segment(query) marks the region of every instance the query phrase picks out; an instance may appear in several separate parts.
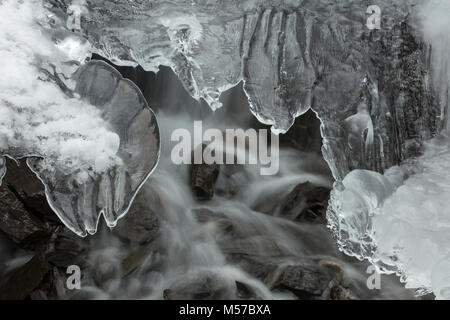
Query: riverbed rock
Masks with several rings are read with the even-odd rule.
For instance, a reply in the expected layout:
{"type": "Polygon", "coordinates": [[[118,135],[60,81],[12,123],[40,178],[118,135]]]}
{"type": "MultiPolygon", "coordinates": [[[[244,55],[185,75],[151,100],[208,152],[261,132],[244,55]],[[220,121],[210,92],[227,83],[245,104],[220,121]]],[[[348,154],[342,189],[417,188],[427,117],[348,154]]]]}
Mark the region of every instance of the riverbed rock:
{"type": "Polygon", "coordinates": [[[188,300],[192,299],[197,300],[217,300],[230,299],[236,296],[237,287],[235,283],[230,283],[209,272],[201,273],[185,280],[181,283],[175,285],[168,289],[164,290],[163,297],[166,300],[188,300]]]}
{"type": "Polygon", "coordinates": [[[3,185],[0,188],[0,229],[11,239],[20,246],[25,248],[39,244],[38,242],[49,237],[50,233],[46,224],[38,219],[26,209],[24,205],[10,189],[3,185]]]}
{"type": "Polygon", "coordinates": [[[281,270],[277,271],[278,274],[275,279],[272,285],[272,289],[286,289],[294,293],[299,299],[319,299],[327,288],[333,279],[332,275],[328,271],[312,261],[305,261],[300,263],[281,267],[281,270]]]}
{"type": "MultiPolygon", "coordinates": [[[[191,169],[191,185],[195,195],[200,200],[209,200],[213,198],[214,194],[214,186],[219,174],[220,165],[216,164],[207,164],[205,163],[197,164],[193,163],[191,169]]],[[[202,151],[204,151],[207,145],[202,145],[202,151]]]]}
{"type": "Polygon", "coordinates": [[[23,204],[26,209],[42,219],[49,220],[56,223],[60,223],[60,221],[54,213],[48,204],[45,193],[45,188],[41,181],[36,176],[28,167],[25,159],[21,159],[16,162],[9,159],[7,162],[7,173],[3,181],[3,185],[9,188],[23,204]]]}
{"type": "Polygon", "coordinates": [[[282,205],[279,209],[280,216],[299,222],[318,222],[325,223],[326,220],[325,216],[331,189],[324,187],[315,185],[309,182],[298,184],[282,201],[282,205]]]}
{"type": "Polygon", "coordinates": [[[119,220],[117,225],[113,230],[114,233],[122,239],[128,241],[141,244],[150,242],[159,236],[160,229],[160,225],[158,217],[149,206],[145,197],[146,191],[142,189],[136,198],[127,215],[123,218],[119,220]]]}
{"type": "Polygon", "coordinates": [[[22,266],[12,272],[0,286],[0,300],[23,300],[35,289],[39,286],[45,275],[49,272],[50,268],[47,263],[37,256],[35,256],[22,266]]]}

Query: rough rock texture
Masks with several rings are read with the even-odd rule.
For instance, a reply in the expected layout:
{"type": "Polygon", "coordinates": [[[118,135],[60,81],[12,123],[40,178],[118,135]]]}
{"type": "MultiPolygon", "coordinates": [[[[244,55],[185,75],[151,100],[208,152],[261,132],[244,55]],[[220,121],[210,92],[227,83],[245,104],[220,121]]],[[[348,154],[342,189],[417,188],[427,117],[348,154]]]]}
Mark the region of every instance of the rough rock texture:
{"type": "MultiPolygon", "coordinates": [[[[382,8],[382,30],[370,30],[366,27],[367,9],[371,3],[364,0],[341,2],[298,0],[222,1],[200,0],[193,3],[180,0],[171,2],[123,1],[109,2],[105,11],[106,1],[87,1],[88,14],[82,20],[82,31],[93,45],[95,51],[117,64],[140,65],[145,69],[156,71],[159,65],[170,65],[192,97],[205,99],[214,109],[220,106],[219,94],[242,80],[253,113],[263,122],[283,131],[288,130],[296,117],[304,113],[311,107],[321,118],[324,143],[323,153],[337,179],[342,179],[350,169],[361,168],[382,171],[417,153],[423,140],[432,137],[441,125],[435,115],[438,111],[429,84],[429,48],[423,42],[415,27],[414,11],[417,0],[387,1],[376,3],[382,8]]],[[[48,1],[59,16],[64,16],[67,1],[48,1]]]]}
{"type": "Polygon", "coordinates": [[[304,222],[325,222],[325,216],[329,198],[330,189],[324,187],[316,186],[309,182],[298,184],[289,194],[288,194],[282,202],[283,203],[280,209],[279,214],[282,216],[292,220],[304,222]]]}
{"type": "MultiPolygon", "coordinates": [[[[203,163],[201,164],[193,164],[191,167],[191,186],[196,197],[201,200],[208,200],[213,198],[214,194],[214,186],[219,174],[220,169],[220,165],[216,164],[209,164],[203,163]]],[[[202,147],[202,153],[206,147],[204,144],[202,147]]]]}
{"type": "Polygon", "coordinates": [[[0,230],[10,237],[15,243],[24,248],[28,247],[31,245],[36,245],[38,241],[47,238],[50,234],[48,225],[39,219],[27,210],[23,202],[21,202],[17,195],[7,186],[0,186],[0,230]]]}
{"type": "Polygon", "coordinates": [[[14,271],[12,275],[0,286],[0,300],[22,300],[39,286],[45,275],[49,270],[48,264],[38,257],[34,257],[20,268],[14,271]]]}
{"type": "Polygon", "coordinates": [[[118,223],[113,232],[121,238],[132,242],[141,244],[150,242],[151,241],[158,237],[160,224],[158,219],[154,212],[151,210],[146,202],[144,189],[136,198],[134,203],[130,209],[129,213],[122,219],[118,223]]]}

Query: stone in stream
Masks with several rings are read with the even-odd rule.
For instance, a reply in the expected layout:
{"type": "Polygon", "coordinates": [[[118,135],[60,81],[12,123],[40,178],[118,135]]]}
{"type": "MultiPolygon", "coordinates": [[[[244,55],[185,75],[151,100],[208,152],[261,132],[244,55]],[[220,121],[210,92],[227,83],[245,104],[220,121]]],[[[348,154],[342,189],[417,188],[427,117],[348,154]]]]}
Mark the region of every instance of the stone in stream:
{"type": "Polygon", "coordinates": [[[61,225],[55,232],[52,241],[51,251],[47,252],[45,259],[53,265],[59,267],[66,268],[71,265],[85,266],[85,256],[82,254],[86,251],[85,242],[80,238],[68,229],[61,225]]]}
{"type": "Polygon", "coordinates": [[[325,217],[327,207],[330,194],[330,189],[320,186],[315,185],[309,182],[305,182],[298,185],[285,197],[279,210],[280,216],[288,218],[288,219],[300,222],[319,222],[324,223],[326,222],[325,217]]]}
{"type": "Polygon", "coordinates": [[[48,226],[38,219],[26,209],[24,205],[10,189],[4,185],[0,187],[0,230],[4,232],[8,237],[21,247],[25,248],[36,245],[40,240],[47,239],[50,235],[48,226]]]}
{"type": "Polygon", "coordinates": [[[236,283],[232,282],[230,283],[210,272],[202,272],[190,278],[185,279],[181,282],[163,291],[163,298],[166,300],[188,300],[192,299],[197,300],[216,300],[231,299],[235,297],[237,293],[236,283]]]}
{"type": "MultiPolygon", "coordinates": [[[[209,200],[213,198],[214,194],[214,186],[219,175],[220,165],[216,164],[209,164],[204,163],[200,164],[193,164],[191,168],[191,186],[196,196],[199,200],[209,200]]],[[[202,152],[203,152],[207,145],[202,145],[202,152]]]]}
{"type": "Polygon", "coordinates": [[[23,204],[26,209],[41,218],[60,224],[60,220],[58,218],[53,212],[48,204],[45,193],[45,189],[43,184],[29,168],[26,163],[26,159],[21,159],[16,163],[12,160],[7,160],[7,173],[3,181],[3,185],[9,188],[23,204]]]}
{"type": "Polygon", "coordinates": [[[213,210],[206,208],[196,208],[191,211],[199,223],[210,223],[214,225],[214,226],[219,232],[228,233],[232,232],[234,229],[233,223],[222,213],[213,211],[213,210]]]}
{"type": "Polygon", "coordinates": [[[150,242],[159,236],[160,228],[159,219],[146,202],[145,194],[145,190],[141,190],[134,202],[127,215],[123,219],[119,220],[117,226],[112,230],[116,235],[122,239],[135,243],[146,243],[150,242]]]}
{"type": "Polygon", "coordinates": [[[253,256],[264,257],[278,257],[284,255],[283,249],[274,241],[268,237],[260,236],[255,236],[242,239],[235,239],[223,241],[219,241],[218,245],[219,245],[222,250],[225,254],[236,254],[253,256]]]}
{"type": "Polygon", "coordinates": [[[22,266],[13,271],[12,272],[0,286],[0,300],[23,300],[40,285],[45,275],[49,272],[50,268],[49,265],[40,258],[36,256],[22,266]]]}
{"type": "Polygon", "coordinates": [[[275,289],[288,290],[294,293],[299,299],[325,299],[329,298],[330,285],[337,285],[335,278],[337,280],[336,271],[329,268],[324,264],[321,264],[314,261],[305,260],[291,265],[282,266],[275,273],[270,288],[275,289]]]}

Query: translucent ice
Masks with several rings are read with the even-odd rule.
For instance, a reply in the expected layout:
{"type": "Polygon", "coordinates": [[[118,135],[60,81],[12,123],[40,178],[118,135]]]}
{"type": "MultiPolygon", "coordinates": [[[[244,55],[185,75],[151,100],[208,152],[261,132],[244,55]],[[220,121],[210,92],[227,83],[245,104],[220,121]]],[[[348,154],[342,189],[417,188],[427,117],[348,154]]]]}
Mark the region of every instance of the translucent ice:
{"type": "Polygon", "coordinates": [[[448,91],[450,87],[450,61],[448,53],[450,49],[450,21],[447,16],[450,8],[449,1],[430,0],[421,4],[417,13],[425,41],[429,44],[431,51],[431,70],[433,89],[437,95],[441,110],[439,117],[442,130],[440,135],[425,143],[423,155],[415,159],[410,159],[398,167],[393,167],[382,175],[371,171],[351,171],[342,182],[337,182],[332,193],[328,213],[329,226],[333,231],[342,250],[348,254],[371,261],[381,272],[398,274],[408,288],[416,288],[419,294],[433,292],[438,299],[450,299],[450,173],[450,145],[448,113],[448,91]]]}
{"type": "MultiPolygon", "coordinates": [[[[160,65],[171,67],[189,93],[197,99],[204,99],[214,111],[221,106],[220,96],[225,90],[242,82],[252,112],[260,122],[271,125],[273,133],[284,133],[290,128],[296,118],[312,108],[323,122],[324,150],[334,176],[341,180],[351,169],[360,168],[382,171],[411,156],[406,150],[412,140],[422,141],[433,137],[439,106],[433,101],[428,79],[428,51],[411,23],[418,0],[379,0],[376,4],[382,8],[382,30],[371,30],[365,26],[368,4],[366,0],[343,1],[267,0],[246,0],[234,1],[200,0],[193,1],[177,0],[167,1],[85,0],[86,13],[82,17],[81,34],[88,39],[94,52],[118,65],[139,65],[148,71],[157,71],[160,65]],[[357,108],[363,96],[368,107],[362,113],[357,108]]],[[[63,17],[72,0],[45,0],[54,14],[63,17]]]]}
{"type": "MultiPolygon", "coordinates": [[[[28,157],[27,163],[45,185],[47,198],[52,208],[67,227],[81,236],[91,233],[95,233],[100,214],[103,214],[109,226],[114,226],[117,220],[126,213],[134,197],[157,163],[159,155],[159,132],[155,117],[138,88],[131,82],[125,79],[112,67],[102,62],[90,62],[79,67],[89,54],[89,44],[79,37],[63,29],[54,29],[56,22],[38,0],[23,2],[5,0],[0,3],[0,57],[4,62],[0,66],[0,153],[17,159],[28,157]]],[[[0,181],[5,173],[4,157],[0,157],[0,181]]]]}
{"type": "MultiPolygon", "coordinates": [[[[383,175],[368,171],[351,171],[341,184],[337,183],[332,193],[328,215],[330,226],[337,237],[341,248],[344,252],[362,259],[368,259],[386,273],[397,273],[406,284],[406,287],[418,289],[421,294],[432,290],[439,296],[445,281],[445,287],[450,288],[449,277],[449,270],[444,268],[448,264],[447,257],[450,253],[450,198],[450,138],[444,136],[436,138],[428,144],[425,154],[414,162],[390,170],[383,175]]],[[[450,298],[447,290],[446,297],[450,298]]]]}

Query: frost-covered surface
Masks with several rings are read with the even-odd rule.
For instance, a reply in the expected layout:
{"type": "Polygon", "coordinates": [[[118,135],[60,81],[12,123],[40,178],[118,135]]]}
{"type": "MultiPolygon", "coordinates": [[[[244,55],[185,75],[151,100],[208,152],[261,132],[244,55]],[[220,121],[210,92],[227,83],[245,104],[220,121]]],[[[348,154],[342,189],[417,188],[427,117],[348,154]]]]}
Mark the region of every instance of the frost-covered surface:
{"type": "MultiPolygon", "coordinates": [[[[27,162],[46,185],[47,197],[52,207],[64,223],[73,231],[80,235],[96,232],[99,215],[103,213],[109,226],[114,226],[118,218],[125,214],[136,193],[156,164],[159,153],[159,133],[154,115],[137,87],[129,81],[125,81],[115,69],[103,63],[91,62],[79,68],[89,56],[90,45],[82,38],[64,29],[65,22],[59,21],[44,8],[43,2],[37,0],[22,2],[6,0],[0,2],[0,57],[3,62],[0,67],[0,153],[16,159],[33,156],[27,162]]],[[[5,171],[4,158],[0,159],[0,183],[5,171]]]]}
{"type": "Polygon", "coordinates": [[[447,16],[450,9],[450,1],[431,0],[422,4],[417,13],[425,41],[431,45],[431,71],[433,87],[438,97],[441,110],[439,117],[443,130],[442,134],[425,143],[423,156],[408,160],[398,167],[393,167],[382,175],[373,171],[355,170],[349,173],[342,182],[337,182],[332,193],[328,213],[329,226],[333,231],[343,252],[361,259],[367,259],[380,268],[382,272],[398,274],[407,287],[417,289],[419,294],[433,292],[438,299],[450,299],[450,197],[450,138],[448,134],[448,89],[450,85],[450,61],[448,53],[450,49],[450,21],[447,16]]]}
{"type": "Polygon", "coordinates": [[[26,154],[44,155],[58,162],[58,165],[66,170],[83,169],[91,166],[93,171],[101,173],[121,160],[116,157],[120,142],[117,134],[109,130],[106,121],[101,118],[100,110],[82,100],[67,96],[55,83],[48,81],[37,81],[49,76],[44,69],[46,64],[72,59],[56,47],[48,35],[44,35],[41,29],[37,27],[37,19],[44,19],[45,10],[34,2],[27,4],[21,4],[14,1],[2,1],[0,13],[0,56],[3,62],[0,66],[1,77],[0,82],[0,150],[14,156],[26,154]]]}

